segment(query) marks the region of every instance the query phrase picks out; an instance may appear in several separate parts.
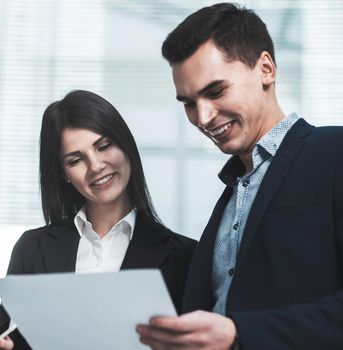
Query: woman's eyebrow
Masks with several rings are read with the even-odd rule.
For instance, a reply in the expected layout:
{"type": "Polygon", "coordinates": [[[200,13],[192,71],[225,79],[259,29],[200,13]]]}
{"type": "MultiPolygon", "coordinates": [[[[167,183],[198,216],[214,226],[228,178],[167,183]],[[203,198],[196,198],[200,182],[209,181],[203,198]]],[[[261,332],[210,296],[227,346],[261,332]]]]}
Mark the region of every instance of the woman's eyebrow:
{"type": "Polygon", "coordinates": [[[66,158],[72,156],[77,156],[81,155],[81,152],[79,151],[72,151],[74,152],[69,152],[63,155],[63,158],[66,158]]]}
{"type": "Polygon", "coordinates": [[[100,143],[105,139],[107,138],[103,136],[101,136],[95,141],[94,141],[92,145],[95,146],[96,146],[100,143]]]}

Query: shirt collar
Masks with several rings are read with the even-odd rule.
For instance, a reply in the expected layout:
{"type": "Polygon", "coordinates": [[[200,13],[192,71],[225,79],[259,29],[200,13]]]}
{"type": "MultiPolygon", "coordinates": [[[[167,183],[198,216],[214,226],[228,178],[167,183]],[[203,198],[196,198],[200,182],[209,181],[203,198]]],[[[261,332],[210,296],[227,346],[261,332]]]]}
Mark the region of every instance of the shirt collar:
{"type": "MultiPolygon", "coordinates": [[[[134,208],[124,217],[119,221],[110,229],[108,233],[112,232],[117,229],[120,229],[128,232],[131,241],[133,235],[136,219],[137,214],[136,213],[136,209],[134,208]]],[[[93,231],[91,222],[89,222],[86,216],[86,209],[84,205],[76,215],[74,219],[74,223],[77,230],[81,237],[85,231],[85,227],[87,227],[87,231],[93,231]]]]}
{"type": "Polygon", "coordinates": [[[295,112],[285,117],[264,135],[257,143],[254,149],[257,149],[261,147],[272,156],[275,156],[275,154],[287,133],[299,118],[295,112]]]}
{"type": "MultiPolygon", "coordinates": [[[[253,150],[253,167],[254,169],[264,160],[268,157],[275,155],[278,149],[287,133],[299,118],[296,113],[292,113],[284,118],[265,134],[256,144],[253,150]]],[[[245,168],[239,156],[234,155],[227,162],[219,173],[218,176],[222,182],[229,186],[233,186],[236,182],[237,177],[243,176],[245,172],[245,168]]]]}

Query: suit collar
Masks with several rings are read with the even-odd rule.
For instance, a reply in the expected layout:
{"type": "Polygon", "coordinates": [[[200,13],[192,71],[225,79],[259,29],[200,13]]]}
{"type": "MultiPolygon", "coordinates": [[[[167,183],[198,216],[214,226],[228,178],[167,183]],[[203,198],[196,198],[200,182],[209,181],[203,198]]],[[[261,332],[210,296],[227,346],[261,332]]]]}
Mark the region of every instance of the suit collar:
{"type": "Polygon", "coordinates": [[[243,176],[245,172],[245,167],[239,156],[234,155],[228,160],[222,169],[219,173],[218,176],[221,181],[228,186],[234,186],[234,185],[236,181],[237,177],[243,176]]]}
{"type": "Polygon", "coordinates": [[[215,206],[209,221],[205,228],[198,245],[193,256],[184,297],[183,312],[188,312],[193,311],[199,308],[210,311],[213,308],[214,302],[212,291],[212,283],[213,257],[215,240],[221,218],[226,205],[232,194],[232,187],[227,186],[215,206]],[[196,291],[201,290],[201,293],[193,293],[194,289],[196,291]]]}
{"type": "Polygon", "coordinates": [[[283,180],[286,176],[291,165],[296,158],[299,152],[305,143],[304,138],[310,134],[314,128],[303,119],[299,119],[288,132],[275,155],[263,179],[252,206],[250,212],[245,228],[237,260],[236,270],[238,269],[240,263],[244,257],[261,221],[266,210],[272,199],[276,193],[283,180]]]}

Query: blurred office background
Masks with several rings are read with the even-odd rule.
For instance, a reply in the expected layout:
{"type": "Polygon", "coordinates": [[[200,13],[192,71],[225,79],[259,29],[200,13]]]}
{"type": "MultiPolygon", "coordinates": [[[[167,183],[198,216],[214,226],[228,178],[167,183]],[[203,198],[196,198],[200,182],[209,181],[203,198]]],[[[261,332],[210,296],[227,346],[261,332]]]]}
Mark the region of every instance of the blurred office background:
{"type": "MultiPolygon", "coordinates": [[[[38,178],[38,156],[39,134],[42,113],[47,105],[74,89],[86,89],[98,93],[113,103],[125,118],[137,141],[141,154],[149,187],[156,207],[163,221],[173,230],[198,239],[216,201],[224,187],[216,175],[228,157],[220,153],[215,146],[187,122],[182,106],[176,102],[169,66],[161,57],[160,48],[165,36],[186,16],[202,6],[214,4],[216,1],[181,0],[0,0],[0,277],[4,276],[13,244],[23,231],[44,224],[41,212],[38,178]]],[[[295,111],[315,125],[332,124],[343,125],[343,0],[252,0],[236,2],[252,8],[265,20],[275,42],[278,71],[277,92],[285,113],[295,111]]]]}

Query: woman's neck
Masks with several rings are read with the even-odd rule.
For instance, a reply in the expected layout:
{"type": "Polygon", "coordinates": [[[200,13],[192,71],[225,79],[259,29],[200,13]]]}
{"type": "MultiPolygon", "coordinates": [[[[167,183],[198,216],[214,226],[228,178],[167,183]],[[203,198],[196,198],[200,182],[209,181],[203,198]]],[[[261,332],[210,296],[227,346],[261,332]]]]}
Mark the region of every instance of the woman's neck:
{"type": "Polygon", "coordinates": [[[124,217],[132,210],[132,206],[126,197],[120,204],[116,203],[105,204],[91,203],[86,203],[86,213],[87,219],[92,225],[93,230],[102,238],[109,232],[112,227],[124,217]]]}

